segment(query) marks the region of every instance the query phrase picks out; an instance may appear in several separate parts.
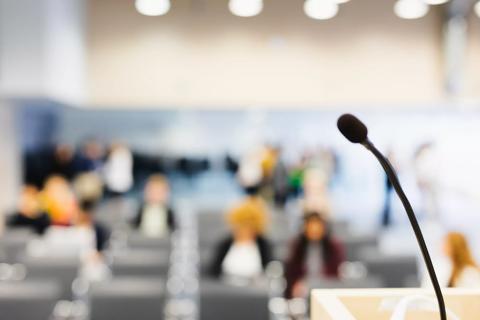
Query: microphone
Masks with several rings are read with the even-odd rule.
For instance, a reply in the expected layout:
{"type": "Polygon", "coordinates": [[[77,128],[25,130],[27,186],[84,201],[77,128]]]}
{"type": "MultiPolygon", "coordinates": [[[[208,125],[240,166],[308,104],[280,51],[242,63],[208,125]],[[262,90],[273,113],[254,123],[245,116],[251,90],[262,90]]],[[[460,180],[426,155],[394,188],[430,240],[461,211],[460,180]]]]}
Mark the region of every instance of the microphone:
{"type": "Polygon", "coordinates": [[[421,230],[412,207],[402,188],[395,171],[393,167],[388,160],[373,144],[368,138],[368,128],[357,118],[351,114],[344,114],[337,120],[337,126],[340,132],[352,143],[360,143],[367,149],[372,152],[383,168],[402,203],[404,207],[420,248],[431,281],[433,285],[439,308],[441,320],[447,320],[445,305],[444,299],[432,261],[421,230]]]}

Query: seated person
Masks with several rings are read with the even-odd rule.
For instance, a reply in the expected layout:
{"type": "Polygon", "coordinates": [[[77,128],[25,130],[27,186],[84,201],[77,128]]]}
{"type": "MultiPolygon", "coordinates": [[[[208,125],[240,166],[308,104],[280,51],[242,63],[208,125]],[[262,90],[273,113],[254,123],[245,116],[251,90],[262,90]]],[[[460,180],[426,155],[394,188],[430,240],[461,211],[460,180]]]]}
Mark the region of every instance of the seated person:
{"type": "Polygon", "coordinates": [[[110,230],[100,223],[95,221],[94,216],[95,202],[89,201],[83,201],[80,204],[73,228],[73,232],[76,232],[78,237],[84,241],[84,246],[81,252],[82,265],[80,271],[80,277],[87,279],[90,281],[97,281],[102,280],[110,276],[110,272],[104,260],[103,252],[108,248],[108,246],[110,235],[110,230]]]}
{"type": "Polygon", "coordinates": [[[87,233],[89,233],[93,236],[94,242],[89,246],[92,251],[96,251],[100,253],[106,249],[110,236],[110,232],[107,227],[100,223],[95,221],[94,216],[95,202],[89,201],[81,201],[78,212],[76,216],[74,228],[79,231],[83,230],[87,233]]]}
{"type": "Polygon", "coordinates": [[[480,288],[480,270],[475,261],[471,253],[467,240],[463,234],[455,232],[451,232],[446,237],[444,245],[444,250],[451,263],[452,271],[448,283],[448,287],[463,288],[480,288]]]}
{"type": "Polygon", "coordinates": [[[344,252],[343,248],[333,237],[328,224],[321,215],[315,212],[311,212],[306,214],[304,218],[303,231],[294,242],[289,255],[285,268],[285,274],[287,282],[286,295],[287,298],[302,298],[308,296],[308,281],[317,279],[328,278],[338,278],[338,270],[340,265],[344,260],[344,252]]]}
{"type": "Polygon", "coordinates": [[[60,226],[70,226],[78,209],[77,206],[77,201],[68,181],[63,176],[53,175],[47,179],[43,190],[41,196],[42,203],[46,211],[49,215],[53,225],[60,226]]]}
{"type": "Polygon", "coordinates": [[[263,206],[259,206],[257,200],[249,199],[231,211],[227,217],[232,233],[223,240],[218,246],[214,255],[214,259],[210,271],[211,275],[217,278],[221,277],[227,280],[235,281],[248,282],[256,279],[262,276],[267,265],[272,260],[270,243],[262,236],[265,229],[266,221],[266,213],[263,206]]]}
{"type": "Polygon", "coordinates": [[[27,185],[22,189],[17,209],[15,213],[8,218],[7,225],[11,227],[24,227],[33,229],[37,234],[43,234],[50,225],[50,218],[46,213],[42,211],[39,199],[39,191],[35,186],[27,185]]]}
{"type": "Polygon", "coordinates": [[[173,231],[175,227],[175,222],[173,210],[168,206],[169,192],[169,185],[167,179],[162,174],[151,175],[147,182],[144,191],[144,200],[133,222],[134,227],[139,229],[142,234],[151,237],[164,237],[169,231],[173,231]]]}

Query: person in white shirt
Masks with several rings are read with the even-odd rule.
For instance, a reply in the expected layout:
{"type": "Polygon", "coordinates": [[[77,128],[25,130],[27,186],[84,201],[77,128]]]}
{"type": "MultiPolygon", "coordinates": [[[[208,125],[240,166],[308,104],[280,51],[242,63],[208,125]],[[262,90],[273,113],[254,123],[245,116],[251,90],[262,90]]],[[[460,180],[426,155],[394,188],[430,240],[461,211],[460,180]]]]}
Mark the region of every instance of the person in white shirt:
{"type": "Polygon", "coordinates": [[[255,197],[248,197],[245,201],[230,212],[227,217],[232,233],[219,243],[216,250],[210,272],[213,277],[220,278],[235,284],[247,283],[251,281],[254,281],[262,276],[267,265],[272,260],[270,244],[262,235],[265,229],[267,216],[263,203],[255,197]]]}
{"type": "Polygon", "coordinates": [[[169,186],[168,181],[162,174],[155,174],[150,176],[144,188],[144,200],[133,222],[133,226],[146,236],[151,237],[163,237],[175,229],[175,219],[173,210],[168,206],[169,192],[169,186]]]}
{"type": "Polygon", "coordinates": [[[111,146],[111,150],[107,158],[104,170],[105,185],[106,185],[108,191],[113,195],[121,195],[129,191],[133,185],[133,156],[130,150],[125,145],[115,144],[111,146]]]}
{"type": "Polygon", "coordinates": [[[444,247],[445,255],[449,258],[451,265],[451,274],[448,283],[448,287],[463,288],[480,288],[480,270],[473,258],[467,240],[463,234],[456,232],[451,232],[445,237],[444,247]]]}

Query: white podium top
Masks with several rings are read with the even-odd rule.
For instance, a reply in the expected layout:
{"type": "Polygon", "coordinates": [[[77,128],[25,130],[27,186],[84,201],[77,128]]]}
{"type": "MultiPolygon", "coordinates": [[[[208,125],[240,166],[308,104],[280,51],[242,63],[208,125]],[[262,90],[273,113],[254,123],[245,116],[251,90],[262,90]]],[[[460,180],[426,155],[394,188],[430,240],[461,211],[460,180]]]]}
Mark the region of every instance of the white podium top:
{"type": "MultiPolygon", "coordinates": [[[[404,320],[438,320],[439,316],[433,289],[405,289],[316,289],[312,291],[311,300],[311,320],[390,320],[393,312],[403,298],[411,296],[421,296],[430,298],[430,300],[435,299],[433,303],[423,302],[415,302],[411,304],[404,320]]],[[[476,320],[480,319],[480,290],[476,289],[457,289],[450,288],[442,290],[446,302],[447,308],[454,312],[460,320],[476,320]]]]}

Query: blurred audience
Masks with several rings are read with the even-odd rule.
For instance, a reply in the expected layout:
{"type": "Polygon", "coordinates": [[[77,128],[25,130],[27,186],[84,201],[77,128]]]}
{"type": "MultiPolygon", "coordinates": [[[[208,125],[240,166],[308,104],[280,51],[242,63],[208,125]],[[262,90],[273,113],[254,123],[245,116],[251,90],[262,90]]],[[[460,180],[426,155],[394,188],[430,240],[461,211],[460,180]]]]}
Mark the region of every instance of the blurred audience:
{"type": "Polygon", "coordinates": [[[304,193],[302,201],[302,208],[304,212],[322,212],[325,218],[330,218],[331,212],[331,207],[330,198],[328,192],[328,179],[323,170],[315,167],[312,167],[305,170],[303,180],[303,189],[304,193]]]}
{"type": "Polygon", "coordinates": [[[105,155],[105,151],[103,146],[99,142],[94,139],[88,139],[83,145],[80,151],[80,172],[90,172],[94,171],[100,173],[103,168],[105,155]]]}
{"type": "Polygon", "coordinates": [[[149,177],[149,178],[144,189],[144,195],[143,202],[141,205],[133,222],[134,227],[139,229],[144,235],[151,237],[164,237],[169,231],[173,231],[175,227],[175,218],[174,213],[168,203],[169,199],[169,184],[167,179],[162,175],[156,174],[149,177]]]}
{"type": "Polygon", "coordinates": [[[50,225],[51,222],[49,216],[42,210],[38,190],[35,186],[27,185],[23,187],[21,192],[15,213],[8,218],[7,225],[10,227],[32,228],[37,234],[43,234],[50,225]]]}
{"type": "Polygon", "coordinates": [[[472,255],[471,251],[466,238],[463,234],[456,232],[451,232],[446,237],[444,244],[444,250],[446,255],[450,260],[452,271],[448,283],[448,287],[465,288],[480,288],[480,270],[472,255]]]}
{"type": "Polygon", "coordinates": [[[105,180],[108,195],[113,196],[119,196],[124,194],[132,188],[134,180],[133,179],[133,157],[132,153],[126,145],[117,143],[112,145],[110,152],[107,157],[104,170],[105,180]]]}
{"type": "Polygon", "coordinates": [[[80,204],[74,227],[72,231],[79,239],[84,241],[84,248],[81,254],[82,263],[79,272],[80,277],[89,281],[98,281],[103,280],[111,275],[110,271],[105,262],[103,253],[108,247],[111,232],[108,227],[95,220],[95,211],[96,203],[92,201],[82,201],[80,204]]]}
{"type": "Polygon", "coordinates": [[[290,191],[289,179],[289,175],[287,167],[282,157],[281,149],[282,148],[278,147],[274,149],[276,160],[273,170],[272,175],[271,181],[272,185],[274,199],[274,203],[277,207],[282,208],[284,207],[287,201],[290,191]]]}
{"type": "Polygon", "coordinates": [[[435,155],[433,143],[428,142],[419,146],[414,155],[414,165],[418,188],[419,188],[423,202],[423,210],[428,218],[436,219],[440,217],[439,200],[439,176],[436,164],[437,164],[438,160],[435,155]]]}
{"type": "Polygon", "coordinates": [[[100,176],[96,172],[92,171],[90,172],[82,173],[77,176],[73,181],[72,186],[76,196],[80,201],[89,201],[96,202],[100,201],[103,196],[103,192],[104,186],[100,176]]]}
{"type": "Polygon", "coordinates": [[[303,298],[307,296],[309,289],[307,283],[311,280],[326,278],[338,278],[339,274],[339,266],[344,260],[344,251],[343,247],[334,237],[328,223],[322,215],[316,212],[310,212],[305,214],[302,233],[294,240],[285,268],[285,274],[287,282],[286,295],[287,298],[303,298]]]}
{"type": "Polygon", "coordinates": [[[109,228],[99,222],[95,221],[95,210],[96,204],[92,201],[85,200],[80,203],[78,212],[76,216],[75,221],[74,228],[78,230],[87,234],[87,239],[91,239],[88,252],[89,251],[101,253],[106,249],[109,240],[110,234],[109,228]]]}
{"type": "MultiPolygon", "coordinates": [[[[394,190],[392,184],[389,179],[387,175],[385,175],[385,181],[384,188],[385,186],[384,204],[381,219],[381,223],[382,227],[387,227],[391,225],[392,221],[392,195],[394,190]]],[[[398,171],[398,164],[396,160],[395,154],[393,150],[389,149],[387,153],[386,157],[392,166],[398,171]]]]}
{"type": "Polygon", "coordinates": [[[237,178],[240,185],[246,192],[250,194],[254,193],[258,193],[262,185],[263,173],[261,163],[261,153],[257,151],[248,153],[245,157],[241,159],[237,173],[237,178]]]}
{"type": "Polygon", "coordinates": [[[263,235],[265,231],[267,222],[267,215],[266,208],[263,202],[260,198],[253,196],[249,196],[245,201],[228,213],[227,220],[231,229],[231,234],[221,241],[216,249],[213,262],[211,268],[211,274],[215,277],[221,277],[228,281],[241,283],[246,282],[253,281],[261,277],[267,265],[272,259],[272,250],[269,242],[265,239],[263,235]]]}
{"type": "Polygon", "coordinates": [[[67,226],[71,225],[77,208],[77,202],[73,192],[67,180],[61,176],[55,175],[48,178],[43,189],[41,196],[44,208],[49,215],[53,224],[67,226]]]}
{"type": "Polygon", "coordinates": [[[53,156],[52,167],[50,174],[58,175],[63,177],[68,180],[73,179],[78,169],[78,164],[75,157],[75,151],[70,145],[66,144],[60,144],[55,147],[53,156]]]}

